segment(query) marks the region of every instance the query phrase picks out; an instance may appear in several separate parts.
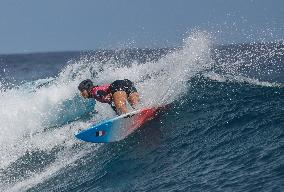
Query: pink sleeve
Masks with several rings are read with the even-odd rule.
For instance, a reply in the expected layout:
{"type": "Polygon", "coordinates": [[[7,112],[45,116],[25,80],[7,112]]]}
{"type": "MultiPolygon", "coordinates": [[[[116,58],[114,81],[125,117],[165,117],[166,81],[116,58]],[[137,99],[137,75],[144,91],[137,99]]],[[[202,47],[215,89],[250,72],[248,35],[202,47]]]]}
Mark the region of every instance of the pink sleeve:
{"type": "Polygon", "coordinates": [[[106,84],[98,87],[101,87],[101,90],[103,90],[108,93],[110,93],[110,84],[106,84]]]}

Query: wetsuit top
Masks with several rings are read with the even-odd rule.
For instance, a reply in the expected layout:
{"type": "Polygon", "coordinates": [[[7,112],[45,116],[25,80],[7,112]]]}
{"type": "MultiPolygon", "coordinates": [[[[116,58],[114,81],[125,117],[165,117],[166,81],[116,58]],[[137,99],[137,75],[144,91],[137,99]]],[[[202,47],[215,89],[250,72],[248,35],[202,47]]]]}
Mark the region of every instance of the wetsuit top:
{"type": "Polygon", "coordinates": [[[106,85],[97,86],[93,87],[91,91],[93,96],[93,98],[94,98],[100,102],[105,103],[109,103],[110,105],[110,101],[109,101],[106,96],[110,93],[111,93],[110,86],[110,84],[104,84],[106,85]]]}

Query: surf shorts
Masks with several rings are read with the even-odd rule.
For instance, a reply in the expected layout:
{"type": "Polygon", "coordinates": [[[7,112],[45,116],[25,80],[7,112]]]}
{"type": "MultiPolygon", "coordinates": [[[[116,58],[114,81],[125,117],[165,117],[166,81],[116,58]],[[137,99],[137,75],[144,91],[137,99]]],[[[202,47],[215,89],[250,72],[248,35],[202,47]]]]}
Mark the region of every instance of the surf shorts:
{"type": "Polygon", "coordinates": [[[133,82],[129,81],[131,80],[125,79],[123,80],[117,80],[112,83],[111,82],[110,89],[111,93],[113,94],[118,91],[125,91],[128,97],[131,93],[136,92],[137,92],[137,90],[134,86],[133,82]]]}

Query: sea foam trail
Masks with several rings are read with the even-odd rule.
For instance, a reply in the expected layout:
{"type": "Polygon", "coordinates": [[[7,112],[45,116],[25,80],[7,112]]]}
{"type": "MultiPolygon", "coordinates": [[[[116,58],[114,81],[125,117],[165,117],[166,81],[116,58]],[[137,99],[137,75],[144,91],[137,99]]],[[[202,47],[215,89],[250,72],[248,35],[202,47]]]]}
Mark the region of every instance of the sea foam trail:
{"type": "MultiPolygon", "coordinates": [[[[71,147],[76,145],[80,142],[75,139],[73,134],[79,129],[89,126],[91,122],[81,119],[69,124],[59,126],[55,123],[55,128],[51,127],[52,123],[57,121],[57,116],[69,116],[75,113],[74,120],[81,115],[86,108],[81,106],[85,103],[78,96],[77,86],[80,81],[87,78],[91,78],[96,84],[109,83],[117,79],[123,79],[127,78],[133,81],[141,94],[142,102],[142,106],[155,105],[169,103],[179,99],[188,89],[187,82],[192,77],[206,69],[210,68],[211,63],[210,54],[210,50],[212,43],[209,34],[202,32],[194,32],[186,38],[182,47],[166,55],[157,61],[140,64],[134,62],[127,66],[122,63],[118,63],[111,60],[104,62],[99,62],[89,57],[85,57],[76,62],[70,62],[64,70],[54,79],[44,80],[39,80],[33,83],[2,91],[0,97],[0,105],[1,107],[0,116],[2,124],[0,138],[1,143],[0,156],[0,167],[2,173],[8,172],[16,178],[7,178],[0,174],[0,179],[4,186],[0,186],[0,190],[4,190],[9,191],[21,188],[28,189],[48,179],[65,167],[70,162],[76,161],[76,158],[65,155],[70,149],[72,154],[77,151],[71,147]],[[56,159],[47,164],[43,163],[40,169],[34,170],[32,165],[26,170],[26,174],[16,174],[15,166],[23,164],[29,164],[31,163],[23,157],[25,157],[41,151],[56,159]],[[68,114],[68,109],[64,110],[60,107],[63,103],[68,101],[74,101],[72,106],[68,108],[73,112],[68,114]],[[67,164],[57,163],[65,160],[67,164]],[[36,83],[39,81],[43,81],[46,83],[36,83]],[[36,177],[41,179],[32,179],[36,177]]],[[[111,109],[105,104],[97,104],[96,108],[97,112],[92,118],[92,121],[100,121],[114,115],[111,109]]],[[[84,153],[76,157],[80,158],[84,156],[84,153]]],[[[93,146],[90,144],[83,144],[86,146],[93,146]]]]}
{"type": "Polygon", "coordinates": [[[261,81],[257,79],[249,78],[244,76],[238,75],[228,75],[230,74],[225,75],[221,75],[217,73],[213,72],[207,72],[209,73],[204,73],[203,76],[212,80],[220,82],[231,82],[244,83],[248,83],[252,85],[254,85],[266,87],[278,87],[280,88],[284,86],[282,83],[276,83],[264,81],[261,81]]]}

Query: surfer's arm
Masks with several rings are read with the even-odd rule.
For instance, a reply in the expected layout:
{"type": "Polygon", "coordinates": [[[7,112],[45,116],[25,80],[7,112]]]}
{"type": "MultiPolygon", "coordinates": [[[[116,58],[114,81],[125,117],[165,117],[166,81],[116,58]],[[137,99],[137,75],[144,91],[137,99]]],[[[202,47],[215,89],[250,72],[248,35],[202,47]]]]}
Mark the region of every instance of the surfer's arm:
{"type": "Polygon", "coordinates": [[[111,103],[113,99],[112,98],[112,94],[110,93],[105,96],[105,100],[106,100],[110,103],[111,103]]]}

